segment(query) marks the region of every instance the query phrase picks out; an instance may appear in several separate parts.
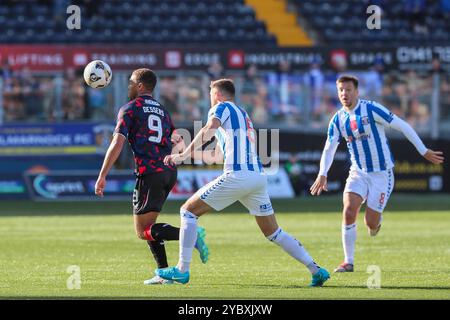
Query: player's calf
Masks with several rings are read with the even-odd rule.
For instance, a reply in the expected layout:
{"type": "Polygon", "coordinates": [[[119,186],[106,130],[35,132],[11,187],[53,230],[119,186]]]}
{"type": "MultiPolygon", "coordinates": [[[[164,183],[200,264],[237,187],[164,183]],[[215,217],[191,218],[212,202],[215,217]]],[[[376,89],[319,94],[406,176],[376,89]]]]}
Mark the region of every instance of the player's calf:
{"type": "Polygon", "coordinates": [[[365,219],[364,220],[366,225],[368,229],[368,232],[370,236],[376,236],[380,230],[381,229],[382,215],[381,213],[374,210],[368,207],[366,211],[365,219]]]}

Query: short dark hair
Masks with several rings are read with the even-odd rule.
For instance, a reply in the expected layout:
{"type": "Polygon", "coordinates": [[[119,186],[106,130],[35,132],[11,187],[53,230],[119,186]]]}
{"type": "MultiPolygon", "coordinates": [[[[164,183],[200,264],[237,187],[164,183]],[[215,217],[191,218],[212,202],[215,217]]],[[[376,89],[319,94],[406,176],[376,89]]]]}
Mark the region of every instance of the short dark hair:
{"type": "Polygon", "coordinates": [[[358,89],[359,80],[358,79],[356,76],[348,75],[342,75],[337,79],[336,83],[351,82],[353,83],[356,89],[358,89]]]}
{"type": "Polygon", "coordinates": [[[213,81],[211,81],[210,88],[216,88],[223,93],[229,96],[234,98],[235,94],[235,87],[232,79],[219,79],[219,80],[213,81]]]}
{"type": "Polygon", "coordinates": [[[151,70],[147,68],[141,68],[133,71],[133,73],[136,77],[136,81],[142,83],[145,87],[151,91],[153,91],[156,85],[157,81],[157,77],[155,73],[151,70]]]}

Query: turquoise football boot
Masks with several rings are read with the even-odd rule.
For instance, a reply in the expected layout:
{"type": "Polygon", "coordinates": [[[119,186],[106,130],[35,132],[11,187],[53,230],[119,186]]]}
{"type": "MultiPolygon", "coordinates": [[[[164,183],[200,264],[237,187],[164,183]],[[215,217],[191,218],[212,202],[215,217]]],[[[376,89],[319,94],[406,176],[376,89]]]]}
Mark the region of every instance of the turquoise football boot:
{"type": "Polygon", "coordinates": [[[205,241],[206,233],[205,229],[202,227],[197,227],[197,239],[195,245],[195,247],[199,252],[202,263],[207,263],[209,256],[209,251],[208,246],[207,246],[205,241]]]}
{"type": "Polygon", "coordinates": [[[155,274],[160,277],[167,280],[171,280],[178,283],[185,284],[189,282],[190,274],[189,276],[189,271],[183,273],[176,267],[167,267],[169,268],[157,269],[155,270],[155,274]]]}
{"type": "Polygon", "coordinates": [[[309,287],[320,287],[330,278],[330,274],[329,273],[326,269],[322,268],[320,268],[318,272],[316,274],[312,275],[312,281],[309,287]]]}

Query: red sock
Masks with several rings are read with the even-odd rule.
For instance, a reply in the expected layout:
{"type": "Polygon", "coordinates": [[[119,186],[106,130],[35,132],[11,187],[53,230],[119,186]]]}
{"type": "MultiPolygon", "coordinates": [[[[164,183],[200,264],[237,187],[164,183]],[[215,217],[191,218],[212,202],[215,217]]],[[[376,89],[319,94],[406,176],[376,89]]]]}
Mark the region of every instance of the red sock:
{"type": "Polygon", "coordinates": [[[151,225],[147,228],[144,230],[144,234],[145,238],[149,241],[154,241],[156,240],[152,237],[151,233],[151,229],[153,225],[153,224],[151,225]]]}

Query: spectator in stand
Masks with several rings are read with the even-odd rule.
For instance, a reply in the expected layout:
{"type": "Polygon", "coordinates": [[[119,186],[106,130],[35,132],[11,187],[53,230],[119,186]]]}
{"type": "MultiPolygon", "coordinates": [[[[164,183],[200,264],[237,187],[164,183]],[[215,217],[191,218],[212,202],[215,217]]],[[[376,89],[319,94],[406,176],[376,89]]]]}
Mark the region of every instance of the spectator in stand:
{"type": "Polygon", "coordinates": [[[440,0],[440,9],[441,13],[445,19],[449,19],[450,21],[450,0],[440,0]]]}
{"type": "Polygon", "coordinates": [[[421,34],[428,34],[428,29],[425,23],[426,13],[425,11],[426,7],[426,0],[403,0],[404,5],[404,9],[408,16],[412,30],[416,33],[421,34]]]}
{"type": "Polygon", "coordinates": [[[252,64],[246,70],[242,84],[240,99],[241,105],[246,110],[248,114],[252,114],[254,108],[255,102],[255,98],[258,92],[258,70],[256,65],[252,64]]]}
{"type": "Polygon", "coordinates": [[[106,89],[102,90],[94,89],[88,86],[87,91],[88,98],[89,116],[90,120],[108,120],[107,107],[107,93],[106,89]]]}
{"type": "Polygon", "coordinates": [[[56,117],[55,102],[55,87],[54,82],[52,78],[44,78],[41,83],[40,87],[42,91],[43,96],[42,97],[43,117],[49,121],[51,122],[55,121],[56,117]]]}
{"type": "Polygon", "coordinates": [[[67,7],[71,5],[71,1],[69,0],[53,0],[53,19],[57,22],[61,22],[65,21],[66,17],[66,13],[67,7]]]}
{"type": "Polygon", "coordinates": [[[201,90],[202,82],[200,78],[192,76],[184,78],[182,82],[178,84],[179,102],[182,107],[180,111],[183,120],[192,121],[201,120],[202,118],[201,107],[202,109],[202,101],[203,99],[201,90]]]}
{"type": "Polygon", "coordinates": [[[308,193],[309,183],[308,178],[305,172],[304,167],[299,158],[294,154],[290,154],[289,160],[285,163],[284,167],[289,176],[290,180],[296,196],[306,196],[308,193]]]}
{"type": "Polygon", "coordinates": [[[64,78],[62,98],[63,120],[72,120],[83,119],[85,116],[85,91],[84,80],[80,77],[77,76],[73,68],[68,68],[64,78]]]}
{"type": "Polygon", "coordinates": [[[431,90],[434,90],[435,88],[439,88],[440,94],[439,93],[440,112],[439,116],[443,119],[450,120],[450,73],[445,70],[442,65],[439,55],[435,55],[432,60],[430,73],[428,77],[429,78],[429,82],[432,86],[431,90]]]}
{"type": "Polygon", "coordinates": [[[177,106],[178,104],[178,90],[177,81],[175,76],[161,76],[159,84],[160,100],[161,104],[165,106],[166,110],[170,113],[173,121],[176,122],[182,120],[180,113],[177,106]]]}
{"type": "Polygon", "coordinates": [[[223,66],[218,60],[217,62],[213,62],[208,68],[207,71],[211,81],[215,81],[215,80],[223,78],[225,73],[223,66]]]}
{"type": "Polygon", "coordinates": [[[314,60],[310,66],[309,70],[304,76],[304,83],[306,86],[306,92],[309,93],[309,98],[306,104],[311,109],[302,111],[305,112],[312,113],[314,120],[320,118],[322,110],[321,110],[324,87],[325,77],[320,67],[320,63],[318,60],[314,60]]]}
{"type": "Polygon", "coordinates": [[[255,104],[252,112],[252,116],[251,116],[254,121],[255,124],[266,124],[268,121],[268,115],[264,104],[264,100],[260,96],[256,96],[254,100],[255,104]]]}
{"type": "Polygon", "coordinates": [[[253,113],[255,101],[255,94],[246,94],[242,92],[241,93],[239,100],[240,106],[250,115],[253,113]]]}
{"type": "Polygon", "coordinates": [[[21,120],[25,119],[25,108],[24,104],[23,99],[22,89],[20,81],[18,77],[12,77],[11,89],[9,93],[8,91],[7,98],[7,103],[5,106],[5,121],[12,121],[21,120]]]}
{"type": "Polygon", "coordinates": [[[246,69],[246,70],[242,86],[242,94],[256,94],[257,92],[258,71],[257,65],[253,64],[246,69]]]}
{"type": "Polygon", "coordinates": [[[404,77],[404,78],[406,82],[408,91],[408,95],[410,95],[412,99],[413,98],[419,95],[426,89],[427,85],[426,81],[422,76],[418,74],[416,70],[412,69],[408,70],[406,73],[404,77]]]}
{"type": "Polygon", "coordinates": [[[3,90],[8,91],[11,89],[11,88],[13,73],[9,64],[7,60],[5,59],[2,64],[2,66],[0,70],[0,78],[2,79],[3,83],[3,90]]]}
{"type": "Polygon", "coordinates": [[[268,95],[269,101],[269,111],[274,120],[280,120],[295,121],[300,114],[298,97],[299,97],[298,93],[300,90],[302,80],[300,76],[293,73],[290,62],[286,60],[281,60],[278,66],[278,70],[275,72],[270,72],[267,77],[267,81],[269,89],[268,95]]]}
{"type": "Polygon", "coordinates": [[[382,59],[376,59],[373,66],[371,67],[369,71],[365,72],[362,77],[363,83],[365,90],[365,96],[370,100],[374,100],[378,101],[381,97],[383,85],[383,79],[384,65],[382,59]]]}
{"type": "Polygon", "coordinates": [[[40,82],[35,79],[31,72],[28,68],[23,68],[18,76],[21,86],[22,97],[25,109],[26,117],[30,119],[42,116],[43,108],[41,103],[43,99],[40,99],[41,91],[40,86],[40,82]]]}
{"type": "Polygon", "coordinates": [[[257,93],[254,97],[254,105],[251,116],[255,124],[266,124],[269,120],[269,116],[267,108],[268,94],[268,89],[264,81],[258,81],[257,89],[257,93]]]}
{"type": "Polygon", "coordinates": [[[382,98],[383,104],[389,105],[391,111],[395,114],[400,117],[406,117],[406,113],[408,110],[408,99],[407,88],[406,83],[394,80],[392,77],[388,77],[383,88],[382,93],[382,98]]]}
{"type": "Polygon", "coordinates": [[[419,131],[429,129],[429,125],[430,115],[429,109],[427,105],[421,102],[420,102],[418,98],[413,98],[410,105],[409,111],[407,116],[407,120],[415,129],[419,131]]]}
{"type": "Polygon", "coordinates": [[[315,118],[314,117],[314,121],[310,122],[310,125],[317,128],[322,128],[327,126],[329,121],[333,114],[337,111],[338,107],[335,100],[335,95],[330,95],[326,92],[324,92],[321,103],[315,118]]]}
{"type": "Polygon", "coordinates": [[[447,87],[450,83],[450,72],[446,71],[442,66],[442,63],[440,58],[438,54],[434,55],[431,63],[431,67],[430,74],[432,75],[436,74],[440,76],[441,86],[441,90],[447,91],[447,87]]]}

